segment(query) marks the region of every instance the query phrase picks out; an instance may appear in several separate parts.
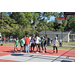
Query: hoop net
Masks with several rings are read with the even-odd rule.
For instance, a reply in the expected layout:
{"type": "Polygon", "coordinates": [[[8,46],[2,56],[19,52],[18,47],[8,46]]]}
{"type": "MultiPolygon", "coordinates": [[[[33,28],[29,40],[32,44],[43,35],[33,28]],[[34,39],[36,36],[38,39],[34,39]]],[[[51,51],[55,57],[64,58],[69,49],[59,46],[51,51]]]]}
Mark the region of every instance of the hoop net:
{"type": "Polygon", "coordinates": [[[58,23],[58,24],[62,24],[62,21],[65,20],[65,17],[57,17],[58,23]]]}

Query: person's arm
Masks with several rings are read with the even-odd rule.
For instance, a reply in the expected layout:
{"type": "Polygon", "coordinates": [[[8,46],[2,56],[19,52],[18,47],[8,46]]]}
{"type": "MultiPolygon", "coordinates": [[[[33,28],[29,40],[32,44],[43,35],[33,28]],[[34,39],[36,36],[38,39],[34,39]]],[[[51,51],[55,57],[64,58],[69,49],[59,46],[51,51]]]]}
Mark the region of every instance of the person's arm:
{"type": "Polygon", "coordinates": [[[14,47],[15,45],[15,40],[14,42],[14,47]]]}
{"type": "Polygon", "coordinates": [[[19,40],[18,43],[19,45],[19,40]]]}

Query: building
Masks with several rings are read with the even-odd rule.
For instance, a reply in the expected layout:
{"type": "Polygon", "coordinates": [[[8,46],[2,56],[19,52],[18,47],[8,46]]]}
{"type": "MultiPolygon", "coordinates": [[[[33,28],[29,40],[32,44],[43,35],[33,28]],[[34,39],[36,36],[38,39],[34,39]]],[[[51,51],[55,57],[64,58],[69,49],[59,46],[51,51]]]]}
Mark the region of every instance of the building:
{"type": "Polygon", "coordinates": [[[71,31],[43,31],[39,32],[40,37],[41,35],[45,36],[45,34],[46,34],[48,38],[52,38],[54,41],[55,37],[57,37],[59,41],[60,38],[63,42],[68,42],[75,41],[75,33],[71,33],[71,31]]]}

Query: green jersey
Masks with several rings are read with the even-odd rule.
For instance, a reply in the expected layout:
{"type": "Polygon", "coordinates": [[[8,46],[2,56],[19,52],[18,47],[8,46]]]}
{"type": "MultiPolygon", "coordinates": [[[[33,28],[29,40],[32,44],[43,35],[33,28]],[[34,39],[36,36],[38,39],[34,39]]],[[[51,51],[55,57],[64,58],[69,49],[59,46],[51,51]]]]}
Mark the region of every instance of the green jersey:
{"type": "Polygon", "coordinates": [[[41,44],[43,41],[43,39],[41,39],[41,44]]]}
{"type": "Polygon", "coordinates": [[[20,40],[15,40],[15,45],[17,46],[19,41],[20,40]]]}
{"type": "Polygon", "coordinates": [[[20,46],[23,46],[23,39],[21,39],[20,42],[20,46]]]}

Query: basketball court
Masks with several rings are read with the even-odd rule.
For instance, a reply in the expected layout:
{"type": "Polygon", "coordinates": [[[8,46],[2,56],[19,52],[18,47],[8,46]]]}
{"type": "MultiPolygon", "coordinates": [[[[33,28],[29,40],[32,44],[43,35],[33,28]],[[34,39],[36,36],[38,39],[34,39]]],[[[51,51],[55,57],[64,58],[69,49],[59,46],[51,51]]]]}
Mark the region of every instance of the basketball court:
{"type": "MultiPolygon", "coordinates": [[[[12,51],[14,51],[14,47],[8,46],[0,46],[0,62],[75,62],[75,50],[59,50],[58,53],[53,53],[53,50],[51,49],[47,49],[47,53],[41,53],[43,52],[39,53],[37,53],[33,52],[35,53],[32,52],[28,53],[22,52],[22,54],[19,50],[19,52],[15,53],[12,51]]],[[[58,20],[58,24],[62,24],[62,21],[65,20],[66,20],[68,14],[69,15],[75,15],[75,12],[64,12],[62,13],[63,17],[60,17],[60,16],[56,18],[58,20]]],[[[19,49],[20,50],[20,46],[19,49]]],[[[34,50],[36,51],[36,49],[34,50]]]]}
{"type": "MultiPolygon", "coordinates": [[[[37,53],[33,52],[35,53],[32,52],[28,53],[22,52],[22,54],[19,50],[17,53],[13,53],[14,49],[14,47],[8,46],[0,46],[0,62],[75,62],[75,50],[59,50],[59,52],[57,53],[53,53],[53,50],[51,49],[47,49],[47,53],[41,53],[43,52],[39,53],[37,53]]],[[[19,49],[20,51],[20,46],[19,49]]],[[[36,50],[35,49],[35,51],[36,51],[36,50]]]]}

